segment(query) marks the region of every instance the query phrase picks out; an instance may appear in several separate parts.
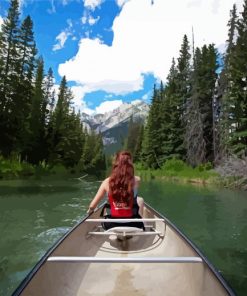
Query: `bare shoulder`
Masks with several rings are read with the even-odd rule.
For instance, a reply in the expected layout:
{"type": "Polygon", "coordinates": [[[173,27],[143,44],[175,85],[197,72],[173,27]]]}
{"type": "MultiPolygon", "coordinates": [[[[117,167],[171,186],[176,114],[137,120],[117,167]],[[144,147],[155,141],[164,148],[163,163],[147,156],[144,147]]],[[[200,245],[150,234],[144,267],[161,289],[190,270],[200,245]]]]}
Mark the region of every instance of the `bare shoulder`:
{"type": "Polygon", "coordinates": [[[140,176],[135,176],[135,180],[136,182],[140,182],[141,180],[140,176]]]}
{"type": "Polygon", "coordinates": [[[110,178],[109,177],[105,179],[102,181],[102,184],[107,184],[108,185],[109,184],[109,180],[110,178]]]}
{"type": "Polygon", "coordinates": [[[135,186],[139,187],[140,185],[141,178],[139,176],[135,176],[135,186]]]}
{"type": "Polygon", "coordinates": [[[108,191],[109,185],[109,183],[110,177],[109,177],[105,179],[102,183],[104,187],[106,190],[107,191],[108,191]]]}

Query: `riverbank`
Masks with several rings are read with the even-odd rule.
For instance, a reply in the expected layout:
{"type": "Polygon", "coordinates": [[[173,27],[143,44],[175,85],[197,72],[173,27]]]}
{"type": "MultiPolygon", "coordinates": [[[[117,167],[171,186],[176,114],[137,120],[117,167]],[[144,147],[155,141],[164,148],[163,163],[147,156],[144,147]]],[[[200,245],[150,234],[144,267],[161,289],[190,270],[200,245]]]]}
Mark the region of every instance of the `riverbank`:
{"type": "Polygon", "coordinates": [[[233,156],[225,160],[219,165],[215,168],[216,173],[218,173],[223,181],[225,182],[227,188],[240,189],[247,191],[247,157],[238,158],[233,156]]]}
{"type": "Polygon", "coordinates": [[[182,183],[190,183],[196,185],[226,187],[224,188],[247,190],[247,174],[240,173],[233,169],[228,169],[230,168],[229,163],[225,162],[224,165],[218,166],[214,169],[210,163],[207,163],[193,168],[182,161],[176,159],[172,159],[167,161],[160,169],[145,169],[139,163],[135,167],[135,173],[145,180],[156,179],[175,182],[182,183]]]}
{"type": "MultiPolygon", "coordinates": [[[[139,163],[135,164],[135,173],[141,176],[143,180],[158,179],[168,181],[183,183],[189,183],[200,186],[216,186],[234,189],[247,190],[247,159],[243,159],[231,158],[214,168],[210,162],[193,168],[182,161],[177,159],[173,159],[167,160],[163,166],[159,169],[150,169],[145,168],[139,163]]],[[[34,178],[34,179],[46,176],[50,176],[62,178],[65,177],[70,177],[79,178],[88,174],[93,176],[98,172],[97,177],[101,178],[105,178],[105,171],[100,172],[96,169],[92,171],[82,171],[79,167],[71,168],[66,168],[61,165],[52,166],[52,167],[42,163],[35,166],[29,163],[16,160],[4,159],[0,156],[0,179],[7,180],[34,178]]]]}
{"type": "Polygon", "coordinates": [[[33,179],[48,176],[55,176],[60,178],[73,176],[75,178],[79,178],[88,174],[97,176],[97,177],[101,177],[105,175],[105,170],[104,172],[95,170],[92,174],[91,170],[83,171],[79,166],[72,168],[67,168],[62,165],[51,166],[44,163],[40,163],[39,165],[33,165],[29,163],[25,162],[21,162],[15,159],[5,159],[0,156],[0,180],[30,179],[35,178],[33,179]],[[99,173],[97,175],[94,172],[99,173]]]}

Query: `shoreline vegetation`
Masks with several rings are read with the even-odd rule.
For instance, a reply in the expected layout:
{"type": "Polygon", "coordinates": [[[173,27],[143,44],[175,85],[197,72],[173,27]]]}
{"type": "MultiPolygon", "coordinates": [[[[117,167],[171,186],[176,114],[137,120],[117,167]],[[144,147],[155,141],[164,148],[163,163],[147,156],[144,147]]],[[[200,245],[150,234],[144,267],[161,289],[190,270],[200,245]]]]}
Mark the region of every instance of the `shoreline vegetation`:
{"type": "Polygon", "coordinates": [[[224,165],[220,165],[214,168],[210,162],[198,166],[194,168],[188,165],[184,162],[182,160],[174,159],[167,160],[164,165],[160,168],[155,170],[153,169],[145,169],[141,164],[137,164],[135,167],[136,174],[140,175],[144,180],[155,179],[172,181],[180,183],[188,183],[199,186],[210,186],[223,187],[233,189],[247,190],[247,174],[242,170],[246,170],[247,164],[247,160],[241,160],[237,159],[231,159],[224,163],[224,165]]]}
{"type": "MultiPolygon", "coordinates": [[[[238,159],[232,159],[220,166],[214,168],[210,162],[193,168],[181,160],[173,158],[166,161],[164,165],[161,168],[155,169],[146,168],[140,163],[135,164],[135,173],[140,176],[144,180],[148,180],[155,179],[180,183],[189,183],[198,186],[210,186],[223,187],[231,189],[236,189],[247,190],[247,173],[242,170],[247,170],[247,159],[239,161],[238,159]]],[[[49,176],[66,177],[64,176],[84,177],[92,174],[92,172],[82,171],[79,167],[67,168],[62,165],[57,165],[52,167],[43,163],[35,166],[26,162],[21,162],[15,159],[5,159],[0,156],[0,180],[26,179],[31,178],[40,178],[45,176],[49,176]]],[[[98,172],[98,176],[102,177],[105,171],[98,172]]],[[[94,176],[96,171],[94,170],[94,176]]]]}
{"type": "Polygon", "coordinates": [[[44,163],[44,162],[37,165],[30,164],[30,163],[21,161],[14,159],[5,159],[0,156],[0,180],[26,179],[33,178],[40,178],[46,176],[52,176],[63,177],[72,176],[76,178],[83,178],[89,174],[94,175],[97,177],[104,175],[105,170],[99,169],[100,170],[90,169],[90,168],[85,171],[81,169],[80,165],[72,167],[66,167],[62,164],[50,165],[44,163]]]}

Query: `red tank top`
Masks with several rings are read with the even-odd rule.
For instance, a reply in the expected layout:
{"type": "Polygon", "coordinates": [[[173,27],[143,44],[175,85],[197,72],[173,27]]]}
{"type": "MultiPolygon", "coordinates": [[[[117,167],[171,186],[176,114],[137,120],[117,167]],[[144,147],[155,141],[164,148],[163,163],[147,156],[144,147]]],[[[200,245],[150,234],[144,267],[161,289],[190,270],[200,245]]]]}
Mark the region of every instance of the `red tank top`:
{"type": "Polygon", "coordinates": [[[112,217],[121,218],[121,217],[125,218],[129,218],[133,216],[133,201],[130,205],[126,205],[126,203],[122,202],[118,202],[113,200],[113,198],[111,194],[108,194],[108,197],[110,205],[111,211],[111,215],[112,217]]]}

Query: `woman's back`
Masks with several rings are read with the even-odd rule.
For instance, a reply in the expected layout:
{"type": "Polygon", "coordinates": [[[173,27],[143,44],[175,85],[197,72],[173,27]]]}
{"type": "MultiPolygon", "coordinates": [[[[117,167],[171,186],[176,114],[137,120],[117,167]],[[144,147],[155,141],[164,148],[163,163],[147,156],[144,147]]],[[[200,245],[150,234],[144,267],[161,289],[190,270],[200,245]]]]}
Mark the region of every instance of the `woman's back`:
{"type": "Polygon", "coordinates": [[[133,216],[134,211],[133,210],[138,202],[137,196],[137,192],[139,185],[140,181],[139,177],[134,175],[134,168],[131,154],[127,151],[122,151],[117,154],[114,163],[113,163],[111,175],[103,181],[95,197],[90,205],[89,210],[93,210],[106,193],[108,197],[108,201],[110,205],[112,214],[113,216],[122,217],[128,217],[133,216]]]}

